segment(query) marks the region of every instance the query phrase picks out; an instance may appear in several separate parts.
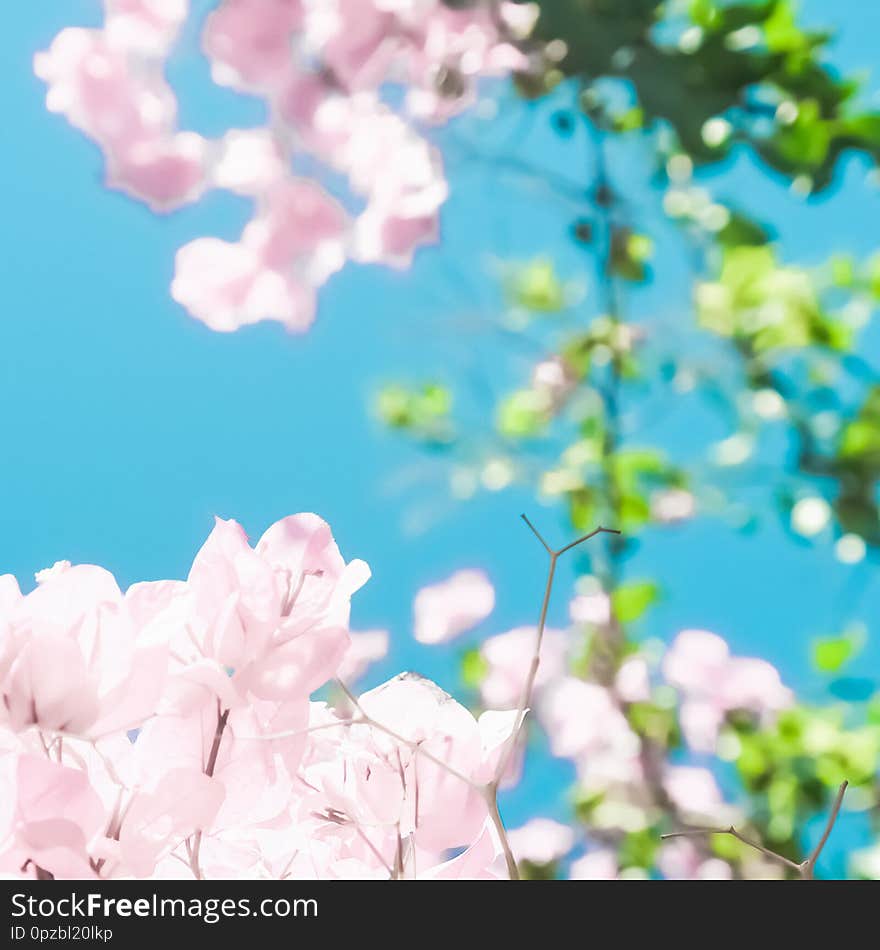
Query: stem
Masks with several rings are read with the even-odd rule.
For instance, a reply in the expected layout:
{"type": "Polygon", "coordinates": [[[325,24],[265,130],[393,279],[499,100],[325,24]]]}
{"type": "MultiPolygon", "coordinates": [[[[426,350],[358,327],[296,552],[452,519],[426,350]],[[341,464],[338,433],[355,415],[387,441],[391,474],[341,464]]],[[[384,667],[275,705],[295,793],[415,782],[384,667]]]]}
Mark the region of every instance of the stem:
{"type": "Polygon", "coordinates": [[[661,840],[665,840],[683,837],[690,837],[716,835],[728,835],[733,837],[770,858],[796,871],[801,872],[801,865],[781,855],[766,848],[760,844],[749,839],[744,836],[732,826],[726,829],[693,829],[660,835],[661,840]]]}
{"type": "Polygon", "coordinates": [[[451,775],[475,789],[480,790],[481,786],[421,746],[421,744],[407,739],[392,729],[369,716],[363,709],[358,700],[350,689],[341,679],[337,678],[336,683],[355,707],[361,717],[361,722],[384,733],[393,739],[411,750],[414,754],[418,754],[445,770],[451,775]]]}
{"type": "Polygon", "coordinates": [[[526,516],[521,517],[538,539],[549,555],[549,566],[535,640],[535,646],[527,677],[517,709],[517,714],[512,732],[502,750],[493,780],[490,784],[497,789],[506,770],[520,733],[523,727],[524,720],[531,698],[540,662],[540,657],[549,605],[558,559],[563,555],[589,539],[603,533],[619,535],[620,531],[601,526],[557,550],[552,549],[526,516]]]}
{"type": "Polygon", "coordinates": [[[801,867],[802,876],[806,879],[813,879],[815,865],[829,837],[838,817],[849,782],[845,780],[840,785],[822,835],[817,845],[810,854],[801,867]]]}
{"type": "Polygon", "coordinates": [[[557,564],[559,557],[600,533],[619,534],[619,530],[600,527],[557,550],[553,550],[524,513],[522,518],[549,555],[549,566],[536,634],[534,652],[531,660],[527,677],[521,696],[511,734],[503,745],[493,779],[484,787],[483,794],[488,806],[490,817],[498,833],[507,864],[509,880],[519,880],[518,868],[498,809],[497,792],[523,728],[526,712],[529,706],[539,666],[547,615],[557,564]]]}
{"type": "MultiPolygon", "coordinates": [[[[603,132],[595,122],[587,117],[587,125],[595,149],[595,192],[603,198],[597,202],[602,221],[602,249],[597,269],[603,309],[612,326],[611,350],[612,354],[604,384],[597,387],[604,406],[604,434],[602,450],[602,474],[610,517],[617,521],[621,513],[621,501],[614,464],[620,441],[620,388],[622,369],[617,337],[619,328],[623,323],[619,297],[613,273],[612,251],[614,236],[614,223],[611,209],[613,194],[606,161],[603,132]]],[[[618,559],[621,549],[612,539],[608,546],[604,585],[609,592],[616,587],[618,579],[618,559]]],[[[623,633],[615,619],[612,625],[618,642],[623,640],[623,633]]]]}
{"type": "Polygon", "coordinates": [[[816,846],[804,861],[797,863],[745,837],[732,826],[726,829],[692,829],[661,835],[661,841],[676,838],[724,834],[729,835],[770,858],[797,872],[803,880],[813,880],[815,865],[826,844],[839,815],[848,784],[845,780],[839,787],[821,838],[816,846]]]}
{"type": "MultiPolygon", "coordinates": [[[[209,777],[213,776],[216,766],[221,740],[226,727],[230,711],[228,708],[221,713],[218,699],[217,708],[218,718],[214,736],[207,763],[205,767],[204,774],[209,777]]],[[[202,829],[198,829],[194,835],[190,858],[191,868],[196,879],[201,881],[202,877],[199,861],[202,838],[202,829]]]]}
{"type": "MultiPolygon", "coordinates": [[[[557,562],[560,556],[600,533],[620,534],[616,529],[600,527],[556,550],[552,549],[525,514],[521,516],[547,552],[550,559],[548,573],[536,635],[535,648],[511,733],[502,748],[493,779],[485,785],[476,782],[427,750],[419,743],[407,739],[394,730],[372,718],[363,708],[351,689],[338,677],[336,683],[356,710],[360,719],[351,718],[333,725],[353,724],[359,722],[381,731],[417,755],[422,756],[480,793],[487,805],[489,816],[497,832],[505,858],[509,879],[514,880],[520,879],[518,869],[498,807],[497,792],[522,729],[540,662],[540,654],[557,562]]],[[[198,849],[194,848],[194,860],[198,849]]]]}
{"type": "Polygon", "coordinates": [[[505,827],[501,818],[497,800],[497,788],[493,783],[485,787],[483,794],[488,808],[489,814],[498,835],[502,847],[507,867],[509,880],[519,880],[520,878],[517,862],[511,848],[505,827]]]}

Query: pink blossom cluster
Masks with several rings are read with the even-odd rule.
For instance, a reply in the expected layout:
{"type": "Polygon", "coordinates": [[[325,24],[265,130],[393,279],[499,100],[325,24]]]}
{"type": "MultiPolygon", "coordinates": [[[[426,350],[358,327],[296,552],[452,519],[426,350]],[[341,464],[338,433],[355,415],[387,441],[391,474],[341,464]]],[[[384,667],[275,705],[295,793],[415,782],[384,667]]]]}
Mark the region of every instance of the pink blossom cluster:
{"type": "Polygon", "coordinates": [[[348,259],[406,266],[418,246],[437,239],[439,210],[448,193],[440,154],[420,130],[422,124],[442,122],[472,101],[480,76],[501,76],[525,63],[513,40],[528,31],[533,15],[528,6],[504,2],[454,9],[437,0],[223,0],[205,21],[201,42],[216,83],[265,99],[270,117],[264,128],[231,130],[216,141],[179,128],[175,95],[163,71],[189,12],[189,0],[106,0],[103,29],[65,28],[35,60],[35,72],[48,84],[47,108],[60,113],[101,147],[105,155],[108,183],[159,210],[170,210],[197,199],[212,187],[253,198],[255,212],[237,242],[206,236],[183,246],[177,256],[171,295],[194,316],[220,332],[263,320],[277,320],[293,331],[304,331],[314,319],[317,288],[348,259]],[[294,174],[294,161],[305,155],[348,183],[353,210],[331,196],[320,182],[294,174]],[[385,93],[390,84],[404,87],[404,107],[393,110],[385,93]]]}
{"type": "Polygon", "coordinates": [[[685,739],[692,750],[700,752],[715,752],[719,734],[728,714],[735,711],[747,712],[766,722],[778,712],[792,705],[794,698],[791,690],[784,686],[776,669],[763,659],[731,656],[728,646],[722,638],[711,632],[700,630],[685,630],[678,635],[664,658],[663,671],[666,680],[678,689],[682,697],[679,716],[685,739]]]}
{"type": "MultiPolygon", "coordinates": [[[[483,712],[477,717],[431,681],[405,673],[357,697],[348,686],[388,650],[387,632],[349,630],[350,600],[370,575],[362,560],[344,560],[325,521],[304,513],[274,523],[253,547],[237,522],[218,520],[183,581],[147,581],[122,591],[109,571],[62,561],[36,575],[36,587],[25,595],[11,575],[0,575],[0,875],[66,878],[507,878],[510,859],[541,866],[566,861],[571,879],[630,877],[636,869],[620,867],[613,840],[649,827],[661,811],[682,822],[727,826],[738,819],[707,767],[668,760],[668,748],[653,745],[633,727],[628,713],[640,703],[670,708],[695,752],[713,751],[728,712],[746,711],[766,721],[792,701],[774,668],[760,660],[732,657],[723,639],[705,631],[683,631],[660,657],[637,651],[627,656],[609,681],[585,678],[576,661],[585,634],[600,638],[614,621],[607,595],[599,590],[570,601],[570,629],[545,629],[532,690],[523,695],[538,653],[535,628],[520,627],[481,642],[483,712]],[[539,816],[506,834],[494,804],[494,788],[517,777],[523,752],[514,745],[529,706],[545,731],[552,754],[572,760],[581,796],[593,803],[586,833],[539,816]]],[[[420,591],[414,602],[415,633],[426,643],[447,642],[486,620],[494,608],[495,590],[484,571],[463,570],[420,591]]],[[[673,840],[660,846],[655,863],[665,877],[729,878],[732,869],[689,840],[673,840]]]]}
{"type": "MultiPolygon", "coordinates": [[[[574,762],[580,796],[597,803],[590,814],[590,831],[596,840],[579,841],[571,827],[540,817],[509,833],[510,844],[517,859],[544,866],[568,859],[571,879],[613,879],[639,869],[623,869],[609,838],[651,827],[662,810],[683,825],[727,827],[743,817],[726,802],[711,770],[701,765],[670,763],[666,747],[651,747],[632,725],[627,712],[636,704],[652,704],[668,708],[679,724],[688,748],[695,753],[716,753],[719,736],[730,712],[750,713],[766,724],[794,699],[771,664],[759,659],[733,656],[723,638],[707,631],[685,630],[678,634],[660,658],[643,651],[629,654],[618,667],[611,682],[597,682],[578,673],[576,659],[585,642],[608,634],[614,622],[611,599],[600,589],[573,597],[569,605],[570,629],[545,628],[534,689],[528,699],[548,739],[551,753],[574,762]]],[[[517,709],[535,652],[536,629],[521,627],[483,639],[479,649],[483,664],[480,693],[484,706],[494,709],[517,709]]],[[[433,636],[420,638],[428,642],[448,641],[487,616],[493,606],[488,578],[473,571],[459,571],[446,581],[423,590],[416,604],[433,595],[431,618],[433,636]]],[[[664,877],[691,879],[731,878],[731,865],[712,856],[691,839],[665,841],[658,849],[655,865],[664,877]]]]}
{"type": "Polygon", "coordinates": [[[482,790],[493,777],[517,721],[516,712],[486,712],[477,718],[426,678],[405,674],[357,697],[338,679],[338,699],[318,702],[312,694],[345,672],[357,675],[388,646],[382,631],[349,633],[350,598],[370,575],[364,562],[344,560],[326,523],[313,514],[299,514],[274,523],[253,548],[237,522],[219,520],[194,560],[187,580],[138,582],[123,592],[109,572],[99,567],[61,562],[37,575],[37,587],[24,595],[12,575],[0,579],[0,875],[91,879],[187,877],[228,878],[488,878],[507,876],[502,844],[482,790]]]}

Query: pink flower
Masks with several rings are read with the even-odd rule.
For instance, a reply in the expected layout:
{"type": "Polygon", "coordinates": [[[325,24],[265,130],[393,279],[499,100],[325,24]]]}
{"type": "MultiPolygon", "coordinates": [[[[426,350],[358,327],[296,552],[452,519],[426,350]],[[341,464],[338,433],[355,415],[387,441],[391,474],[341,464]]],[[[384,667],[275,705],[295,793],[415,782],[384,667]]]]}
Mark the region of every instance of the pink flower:
{"type": "Polygon", "coordinates": [[[491,780],[502,752],[513,731],[515,713],[484,713],[478,720],[432,682],[412,674],[404,674],[359,697],[360,708],[382,729],[367,723],[351,725],[344,733],[321,732],[320,757],[307,759],[303,770],[308,785],[319,791],[308,811],[347,816],[342,828],[353,821],[367,828],[385,828],[387,833],[411,836],[418,847],[434,852],[472,842],[487,815],[485,801],[473,785],[491,780]],[[349,751],[346,757],[340,755],[340,742],[349,751]],[[440,762],[460,774],[451,774],[440,762]]]}
{"type": "Polygon", "coordinates": [[[724,822],[724,817],[720,814],[723,807],[723,800],[715,778],[708,769],[686,766],[670,766],[666,769],[663,781],[664,788],[678,811],[693,820],[711,820],[717,823],[724,822]]]}
{"type": "Polygon", "coordinates": [[[131,16],[116,18],[116,28],[107,32],[66,28],[56,38],[48,51],[35,56],[35,72],[48,83],[47,108],[65,114],[70,122],[97,141],[106,153],[109,185],[129,192],[160,211],[194,200],[202,191],[205,172],[205,142],[198,134],[175,132],[176,103],[159,70],[137,66],[126,48],[120,46],[120,31],[124,26],[124,37],[130,36],[131,16]]]}
{"type": "Polygon", "coordinates": [[[116,47],[135,50],[144,55],[158,56],[164,54],[170,47],[187,15],[188,0],[103,0],[106,12],[105,31],[109,42],[116,47]]]}
{"type": "Polygon", "coordinates": [[[353,91],[376,88],[383,82],[390,67],[403,44],[401,36],[396,36],[398,21],[391,10],[382,9],[383,4],[374,0],[330,0],[330,2],[312,6],[321,14],[311,18],[307,24],[306,40],[321,50],[322,59],[347,91],[353,91]]]}
{"type": "MultiPolygon", "coordinates": [[[[245,190],[262,176],[266,187],[262,208],[244,230],[241,241],[235,244],[211,238],[197,239],[178,251],[172,295],[195,316],[215,330],[228,331],[266,319],[277,319],[291,330],[301,332],[309,326],[314,316],[315,289],[342,265],[346,218],[340,207],[320,187],[306,180],[288,179],[272,184],[272,170],[255,170],[251,184],[239,176],[236,184],[245,190]]],[[[220,165],[221,174],[236,175],[236,170],[220,165]]]]}
{"type": "Polygon", "coordinates": [[[389,635],[387,631],[381,630],[371,630],[359,632],[350,631],[350,645],[343,658],[337,671],[337,676],[345,682],[353,682],[360,678],[372,663],[385,657],[387,653],[389,644],[389,635]]]}
{"type": "Polygon", "coordinates": [[[211,329],[222,332],[231,332],[243,326],[269,319],[281,321],[290,331],[301,332],[309,327],[315,316],[315,290],[305,283],[263,267],[256,252],[242,243],[235,244],[212,238],[200,238],[182,247],[177,254],[171,292],[174,299],[211,329]]]}
{"type": "Polygon", "coordinates": [[[707,858],[702,855],[693,842],[683,839],[678,839],[664,843],[660,848],[657,861],[658,868],[665,878],[675,880],[731,880],[733,875],[730,865],[717,858],[707,858]]]}
{"type": "Polygon", "coordinates": [[[561,859],[570,851],[574,844],[574,832],[571,827],[546,818],[535,818],[519,828],[511,830],[508,834],[508,840],[517,862],[526,861],[536,865],[546,865],[561,859]]]}
{"type": "Polygon", "coordinates": [[[648,665],[644,657],[636,655],[629,657],[622,662],[615,677],[615,691],[622,700],[629,703],[647,702],[651,697],[650,681],[648,665]]]}
{"type": "Polygon", "coordinates": [[[286,178],[286,168],[283,154],[276,138],[267,130],[232,130],[223,137],[220,144],[220,155],[213,168],[213,181],[219,187],[241,194],[259,196],[267,193],[271,187],[286,178]]]}
{"type": "Polygon", "coordinates": [[[303,24],[302,0],[225,0],[207,19],[203,36],[204,51],[213,64],[212,75],[216,82],[248,90],[270,89],[282,80],[291,67],[293,33],[303,24]]]}
{"type": "MultiPolygon", "coordinates": [[[[254,249],[263,266],[283,273],[298,261],[312,259],[328,246],[331,251],[330,259],[341,263],[342,254],[340,243],[345,232],[346,219],[341,207],[319,186],[305,179],[289,179],[274,186],[266,196],[265,209],[248,224],[241,238],[244,244],[254,249]]],[[[328,274],[322,273],[319,279],[324,280],[328,274]]]]}
{"type": "Polygon", "coordinates": [[[618,866],[616,853],[609,849],[599,849],[588,853],[571,863],[569,874],[569,880],[616,880],[618,875],[618,866]]]}
{"type": "Polygon", "coordinates": [[[108,186],[118,188],[146,201],[155,210],[170,209],[198,198],[204,188],[206,165],[206,142],[202,137],[192,133],[177,133],[172,135],[147,139],[119,147],[108,157],[108,186]]]}
{"type": "Polygon", "coordinates": [[[84,772],[51,762],[40,756],[23,754],[15,760],[11,786],[4,787],[4,794],[14,806],[4,844],[0,844],[0,868],[9,872],[20,872],[29,877],[36,876],[38,870],[58,878],[87,879],[96,877],[90,862],[90,850],[96,837],[103,831],[105,816],[101,801],[92,789],[84,772]]]}
{"type": "Polygon", "coordinates": [[[610,693],[600,685],[569,676],[558,681],[547,689],[539,707],[539,714],[550,738],[552,751],[556,755],[588,761],[591,757],[611,753],[625,755],[637,753],[639,747],[638,740],[610,693]]]}
{"type": "Polygon", "coordinates": [[[0,655],[0,681],[4,719],[13,730],[20,731],[34,725],[43,730],[93,738],[137,726],[154,711],[163,689],[167,665],[167,646],[143,641],[111,574],[98,567],[82,565],[42,574],[42,583],[26,597],[15,598],[7,583],[6,607],[0,620],[0,631],[6,629],[6,644],[0,655]]]}
{"type": "Polygon", "coordinates": [[[446,642],[471,629],[487,618],[494,608],[495,602],[494,588],[484,572],[477,570],[460,570],[443,582],[422,588],[417,594],[414,603],[414,635],[419,642],[433,644],[446,642]]]}
{"type": "Polygon", "coordinates": [[[477,839],[460,855],[442,864],[437,865],[419,874],[420,879],[433,880],[489,880],[506,879],[508,875],[503,851],[498,833],[490,820],[487,818],[477,839]]]}
{"type": "Polygon", "coordinates": [[[790,690],[783,686],[778,673],[770,664],[758,659],[731,657],[725,641],[713,633],[697,630],[686,630],[679,634],[667,651],[662,668],[668,682],[679,689],[683,695],[680,717],[682,728],[689,745],[696,751],[713,752],[718,734],[727,713],[736,710],[752,712],[764,721],[790,705],[793,697],[790,690]]]}
{"type": "MultiPolygon", "coordinates": [[[[532,627],[522,627],[485,639],[480,648],[480,652],[489,669],[479,686],[484,704],[488,707],[501,709],[518,707],[526,683],[535,648],[536,629],[532,627]]],[[[534,684],[536,692],[564,673],[567,649],[567,635],[562,631],[549,629],[544,631],[540,661],[534,684]]]]}
{"type": "Polygon", "coordinates": [[[611,604],[609,596],[602,591],[594,594],[578,595],[569,604],[569,615],[574,624],[585,624],[601,626],[609,623],[611,619],[611,604]]]}
{"type": "Polygon", "coordinates": [[[691,492],[681,489],[664,489],[653,494],[651,498],[651,513],[653,518],[660,523],[671,524],[688,520],[694,516],[696,508],[695,499],[691,492]]]}
{"type": "Polygon", "coordinates": [[[230,672],[232,687],[241,694],[249,693],[259,699],[278,700],[306,699],[309,694],[331,678],[349,645],[348,626],[350,596],[369,578],[369,568],[361,561],[344,562],[327,524],[315,515],[301,514],[285,518],[271,526],[252,550],[243,529],[235,522],[217,519],[214,529],[195,559],[187,581],[191,610],[187,633],[177,636],[177,655],[194,664],[205,659],[230,672]]]}
{"type": "Polygon", "coordinates": [[[448,193],[439,152],[412,125],[413,118],[442,122],[472,102],[481,76],[502,76],[527,65],[526,57],[508,41],[509,34],[525,35],[534,17],[515,4],[502,3],[492,12],[483,3],[455,11],[436,0],[222,0],[205,20],[202,40],[214,81],[264,98],[270,118],[263,128],[249,132],[233,131],[213,142],[177,127],[177,100],[164,75],[164,65],[188,12],[188,0],[106,0],[103,29],[64,29],[34,63],[35,73],[47,83],[47,108],[63,114],[105,152],[108,183],[162,212],[195,200],[211,185],[258,198],[257,214],[239,244],[208,237],[196,239],[178,252],[172,294],[191,314],[219,332],[274,319],[295,331],[304,331],[314,318],[316,289],[349,258],[406,267],[419,247],[437,241],[440,209],[448,193]],[[314,201],[302,186],[284,183],[295,160],[306,154],[344,177],[352,194],[364,200],[364,208],[351,225],[321,192],[314,201]],[[405,84],[404,105],[395,112],[385,95],[387,83],[405,84]]]}

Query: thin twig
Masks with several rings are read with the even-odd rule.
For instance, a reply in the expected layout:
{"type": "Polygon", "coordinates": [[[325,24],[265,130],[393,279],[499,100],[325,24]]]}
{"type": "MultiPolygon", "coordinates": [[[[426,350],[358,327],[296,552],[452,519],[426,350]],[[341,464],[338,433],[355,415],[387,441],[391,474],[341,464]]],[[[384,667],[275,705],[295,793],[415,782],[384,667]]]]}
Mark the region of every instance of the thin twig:
{"type": "Polygon", "coordinates": [[[549,555],[548,572],[536,634],[534,650],[526,680],[517,709],[517,713],[510,735],[503,744],[493,778],[486,787],[484,793],[492,820],[498,832],[507,863],[509,878],[513,880],[519,879],[517,863],[512,853],[497,804],[497,793],[524,725],[525,716],[530,702],[539,666],[548,609],[558,560],[560,556],[600,533],[620,534],[619,530],[600,527],[557,550],[552,548],[524,513],[522,519],[534,534],[549,555]]]}
{"type": "Polygon", "coordinates": [[[419,755],[430,761],[464,783],[477,790],[481,790],[482,786],[427,750],[418,742],[409,740],[391,728],[369,716],[349,688],[342,680],[337,678],[336,682],[359,713],[363,724],[377,729],[411,750],[415,754],[419,755]]]}
{"type": "Polygon", "coordinates": [[[491,784],[486,786],[483,792],[483,796],[486,802],[489,814],[498,835],[507,866],[509,880],[519,880],[519,872],[517,862],[510,845],[507,833],[500,815],[497,799],[497,786],[491,784]]]}
{"type": "Polygon", "coordinates": [[[301,729],[284,731],[276,733],[237,736],[240,740],[257,741],[275,741],[298,737],[342,726],[348,726],[366,723],[363,718],[347,718],[321,723],[301,729]]]}
{"type": "Polygon", "coordinates": [[[689,829],[661,835],[661,840],[719,834],[729,835],[774,860],[798,872],[802,879],[810,880],[814,879],[814,871],[816,863],[826,844],[839,815],[848,784],[845,780],[839,787],[821,838],[816,846],[804,861],[797,863],[745,837],[732,826],[726,829],[689,829]]]}
{"type": "Polygon", "coordinates": [[[511,735],[503,747],[492,783],[496,789],[505,773],[523,725],[526,712],[529,705],[540,662],[540,657],[549,605],[558,559],[572,549],[601,533],[620,534],[618,530],[601,526],[557,550],[552,549],[525,514],[522,518],[538,539],[549,555],[549,567],[535,639],[535,646],[528,673],[517,709],[517,715],[511,735]]]}
{"type": "MultiPolygon", "coordinates": [[[[535,650],[512,730],[502,749],[495,775],[488,784],[480,784],[424,748],[421,743],[407,739],[395,730],[376,720],[366,712],[353,692],[340,678],[335,681],[359,716],[319,725],[287,734],[279,734],[278,738],[306,733],[320,729],[361,724],[377,729],[411,751],[414,756],[421,756],[480,793],[486,802],[489,815],[498,835],[505,858],[510,879],[519,879],[518,868],[498,809],[497,792],[522,726],[540,661],[540,654],[556,565],[560,556],[600,533],[621,534],[615,529],[600,527],[557,550],[552,549],[525,514],[521,516],[550,556],[550,564],[536,637],[535,650]]],[[[220,740],[228,715],[228,709],[222,716],[218,707],[218,724],[206,771],[210,776],[216,763],[220,740]]],[[[200,878],[198,860],[201,835],[200,831],[195,834],[191,855],[191,866],[196,877],[200,878]]],[[[396,861],[402,860],[399,849],[396,861]]],[[[368,845],[373,848],[372,843],[367,840],[368,845]]]]}
{"type": "MultiPolygon", "coordinates": [[[[204,774],[209,777],[213,776],[216,766],[222,737],[226,727],[230,711],[229,709],[221,712],[218,699],[217,708],[217,723],[214,736],[207,763],[204,770],[204,774]]],[[[190,858],[192,871],[197,880],[202,880],[202,875],[199,860],[203,833],[201,827],[194,835],[190,858]]]]}
{"type": "Polygon", "coordinates": [[[532,531],[548,553],[552,556],[553,552],[549,545],[530,520],[525,513],[521,514],[521,518],[532,531]]]}
{"type": "Polygon", "coordinates": [[[729,835],[776,861],[800,873],[801,865],[781,855],[766,848],[760,844],[747,838],[732,826],[726,829],[693,829],[660,835],[662,841],[677,838],[717,835],[729,835]]]}
{"type": "Polygon", "coordinates": [[[823,833],[817,845],[803,863],[801,874],[806,879],[812,879],[814,875],[814,869],[817,861],[824,847],[837,820],[848,784],[845,779],[839,788],[823,833]]]}

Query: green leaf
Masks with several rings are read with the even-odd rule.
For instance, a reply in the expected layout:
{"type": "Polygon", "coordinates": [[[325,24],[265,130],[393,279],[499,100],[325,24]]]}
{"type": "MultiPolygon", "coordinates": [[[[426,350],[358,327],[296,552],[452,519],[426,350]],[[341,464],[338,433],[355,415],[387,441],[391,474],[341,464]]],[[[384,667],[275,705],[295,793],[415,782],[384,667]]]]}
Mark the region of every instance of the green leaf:
{"type": "Polygon", "coordinates": [[[852,257],[845,255],[834,255],[830,262],[831,278],[836,287],[849,288],[853,286],[855,281],[855,265],[852,257]]]}
{"type": "Polygon", "coordinates": [[[584,486],[569,494],[569,514],[573,527],[580,531],[587,531],[596,525],[597,507],[594,493],[588,488],[584,486]]]}
{"type": "Polygon", "coordinates": [[[475,648],[467,651],[463,654],[461,661],[461,676],[463,684],[470,688],[478,688],[488,672],[489,666],[479,649],[475,648]]]}
{"type": "Polygon", "coordinates": [[[660,589],[654,581],[631,581],[623,584],[614,591],[611,598],[614,614],[618,621],[625,624],[638,620],[659,597],[660,589]]]}
{"type": "Polygon", "coordinates": [[[621,866],[625,868],[632,867],[649,868],[653,865],[656,852],[660,844],[659,836],[654,829],[648,828],[643,830],[626,834],[619,846],[619,861],[621,866]]]}
{"type": "Polygon", "coordinates": [[[847,637],[836,637],[822,639],[813,645],[813,663],[820,672],[832,673],[841,669],[853,656],[853,645],[847,637]]]}
{"type": "Polygon", "coordinates": [[[868,279],[870,291],[874,298],[880,300],[880,252],[872,256],[868,262],[868,279]]]}
{"type": "Polygon", "coordinates": [[[645,235],[636,233],[627,228],[614,228],[611,236],[610,263],[611,271],[618,276],[633,282],[641,282],[645,280],[648,273],[646,263],[650,258],[653,252],[653,243],[650,238],[645,235]]]}
{"type": "Polygon", "coordinates": [[[615,131],[620,132],[634,131],[643,127],[644,123],[644,115],[643,110],[637,106],[629,109],[615,117],[613,123],[615,131]]]}
{"type": "Polygon", "coordinates": [[[418,388],[413,388],[400,384],[387,385],[380,391],[377,401],[377,410],[381,419],[392,428],[411,430],[420,435],[437,437],[448,436],[450,414],[452,406],[452,396],[448,388],[436,383],[427,383],[418,388]]]}
{"type": "Polygon", "coordinates": [[[631,531],[647,523],[650,519],[650,505],[647,498],[641,493],[634,491],[623,492],[619,500],[619,511],[621,531],[631,531]]]}
{"type": "Polygon", "coordinates": [[[627,711],[627,719],[638,734],[668,749],[678,744],[680,740],[676,715],[674,710],[660,707],[652,703],[643,702],[630,705],[627,711]]]}
{"type": "Polygon", "coordinates": [[[537,390],[523,389],[510,394],[499,406],[497,416],[497,428],[501,434],[510,438],[525,438],[537,436],[543,431],[549,421],[551,407],[546,393],[537,390]]]}
{"type": "Polygon", "coordinates": [[[521,267],[511,281],[510,294],[513,303],[526,309],[546,313],[557,312],[565,307],[565,296],[563,284],[557,274],[552,259],[540,258],[521,267]]]}
{"type": "Polygon", "coordinates": [[[820,639],[813,643],[813,663],[818,670],[824,673],[837,673],[860,652],[866,640],[863,628],[858,628],[838,636],[833,636],[820,639]]]}
{"type": "Polygon", "coordinates": [[[771,237],[769,231],[761,224],[739,212],[731,211],[726,225],[717,232],[717,239],[723,247],[743,246],[760,246],[768,243],[771,237]]]}

